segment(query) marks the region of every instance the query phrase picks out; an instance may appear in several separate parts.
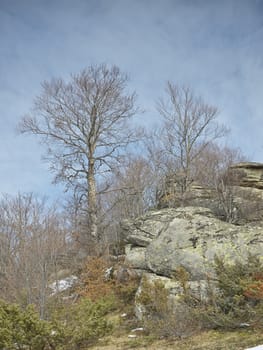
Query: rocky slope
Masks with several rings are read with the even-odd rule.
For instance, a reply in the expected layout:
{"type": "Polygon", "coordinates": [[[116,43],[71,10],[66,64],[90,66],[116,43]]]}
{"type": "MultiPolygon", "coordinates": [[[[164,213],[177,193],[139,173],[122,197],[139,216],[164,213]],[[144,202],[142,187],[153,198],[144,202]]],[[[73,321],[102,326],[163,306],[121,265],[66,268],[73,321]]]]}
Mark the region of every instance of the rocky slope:
{"type": "Polygon", "coordinates": [[[171,295],[177,295],[182,292],[180,283],[173,279],[180,267],[187,271],[190,277],[190,287],[194,293],[195,289],[205,296],[207,277],[213,275],[213,263],[215,255],[222,257],[229,263],[233,263],[239,260],[243,263],[249,254],[256,255],[262,257],[263,253],[263,211],[262,207],[263,199],[263,164],[255,163],[240,163],[229,170],[242,176],[232,176],[236,182],[231,182],[225,190],[227,194],[231,193],[231,205],[238,209],[239,216],[234,224],[221,220],[216,209],[217,202],[214,191],[210,191],[194,184],[192,190],[191,206],[172,208],[166,208],[151,211],[133,221],[125,221],[122,225],[122,235],[126,245],[126,263],[150,281],[161,279],[171,295]]]}

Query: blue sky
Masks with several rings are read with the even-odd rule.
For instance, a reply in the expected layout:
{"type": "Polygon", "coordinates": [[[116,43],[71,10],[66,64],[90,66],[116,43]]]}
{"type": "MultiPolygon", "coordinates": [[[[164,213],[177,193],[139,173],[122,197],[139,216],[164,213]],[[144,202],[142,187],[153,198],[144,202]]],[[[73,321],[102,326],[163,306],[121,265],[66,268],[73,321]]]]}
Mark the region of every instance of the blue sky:
{"type": "Polygon", "coordinates": [[[131,77],[130,88],[137,90],[139,105],[147,111],[140,117],[144,123],[154,123],[158,118],[155,108],[155,100],[163,94],[165,83],[168,79],[177,84],[189,85],[209,103],[216,105],[220,111],[219,120],[231,128],[231,134],[228,144],[242,149],[251,160],[263,162],[263,0],[70,0],[0,0],[0,116],[1,120],[0,137],[0,193],[35,192],[42,195],[59,196],[62,189],[51,184],[52,176],[48,170],[48,165],[40,161],[43,150],[36,138],[17,134],[15,128],[21,117],[30,110],[34,96],[39,93],[41,81],[56,77],[67,77],[91,64],[100,63],[116,64],[131,77]]]}

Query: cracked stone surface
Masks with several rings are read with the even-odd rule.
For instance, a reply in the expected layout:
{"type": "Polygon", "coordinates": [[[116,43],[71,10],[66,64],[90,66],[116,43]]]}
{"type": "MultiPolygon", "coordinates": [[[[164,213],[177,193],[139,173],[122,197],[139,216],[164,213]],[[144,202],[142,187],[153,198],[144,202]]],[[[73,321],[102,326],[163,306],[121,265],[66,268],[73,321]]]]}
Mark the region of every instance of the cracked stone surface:
{"type": "Polygon", "coordinates": [[[262,257],[263,247],[263,226],[239,226],[227,223],[217,219],[209,209],[198,207],[185,207],[176,209],[164,209],[156,211],[152,211],[132,222],[125,222],[123,225],[123,235],[128,247],[126,251],[126,261],[135,268],[151,272],[162,276],[171,277],[179,266],[184,267],[190,274],[192,280],[202,280],[207,274],[212,272],[211,265],[215,255],[222,256],[230,262],[245,259],[249,253],[256,254],[262,257]]]}

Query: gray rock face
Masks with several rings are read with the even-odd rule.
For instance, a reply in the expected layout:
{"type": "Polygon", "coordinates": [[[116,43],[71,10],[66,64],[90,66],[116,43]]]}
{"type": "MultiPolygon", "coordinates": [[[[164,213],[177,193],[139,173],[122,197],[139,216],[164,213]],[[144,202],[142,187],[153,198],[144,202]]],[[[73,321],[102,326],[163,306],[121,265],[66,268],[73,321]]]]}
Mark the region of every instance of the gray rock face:
{"type": "MultiPolygon", "coordinates": [[[[225,174],[225,180],[224,187],[220,187],[204,185],[194,181],[190,185],[184,197],[184,206],[190,206],[205,207],[211,209],[217,217],[242,225],[249,222],[257,222],[263,219],[263,163],[247,162],[243,162],[234,165],[229,168],[225,174]]],[[[167,179],[164,192],[159,199],[159,208],[172,208],[180,207],[182,203],[181,198],[181,193],[176,173],[167,179]]]]}
{"type": "Polygon", "coordinates": [[[128,261],[128,265],[133,266],[131,267],[137,269],[142,270],[147,270],[146,260],[145,257],[145,253],[146,249],[143,247],[134,247],[130,244],[129,244],[125,246],[126,264],[128,261]]]}
{"type": "Polygon", "coordinates": [[[215,255],[222,256],[230,262],[237,260],[241,260],[247,257],[249,253],[262,255],[263,249],[263,227],[259,226],[238,226],[227,223],[217,219],[209,209],[198,207],[184,207],[175,209],[165,209],[151,212],[131,223],[126,222],[123,229],[123,233],[128,246],[126,252],[126,262],[135,268],[150,272],[161,276],[172,277],[178,268],[182,267],[189,272],[192,281],[199,281],[205,279],[207,274],[212,272],[211,265],[215,255]]]}
{"type": "MultiPolygon", "coordinates": [[[[183,293],[181,281],[176,280],[176,275],[180,277],[180,272],[185,270],[189,273],[188,287],[193,295],[203,298],[207,297],[208,280],[207,276],[214,276],[213,265],[215,256],[223,257],[226,262],[231,263],[238,261],[244,262],[249,254],[256,255],[263,258],[263,164],[255,163],[240,163],[230,169],[229,181],[221,194],[214,189],[204,187],[192,182],[184,207],[180,207],[180,200],[177,200],[176,184],[172,183],[161,199],[159,207],[164,209],[149,212],[143,216],[131,222],[125,221],[122,226],[122,234],[126,244],[126,263],[137,271],[141,272],[142,281],[146,280],[154,285],[155,280],[159,280],[169,292],[169,297],[174,305],[180,303],[180,298],[183,293]],[[236,225],[221,220],[221,218],[229,219],[226,214],[228,209],[232,211],[230,221],[236,225]]],[[[136,314],[138,318],[144,318],[144,311],[143,306],[136,302],[136,314]]],[[[142,282],[136,294],[138,295],[143,291],[143,283],[142,282]]]]}
{"type": "Polygon", "coordinates": [[[122,235],[125,241],[130,244],[141,247],[147,247],[152,240],[156,237],[158,237],[161,232],[166,228],[174,217],[175,209],[166,209],[165,211],[161,210],[148,212],[145,216],[140,217],[135,220],[131,222],[127,220],[122,223],[122,235]]]}
{"type": "Polygon", "coordinates": [[[238,171],[240,172],[242,176],[240,178],[238,185],[242,187],[250,187],[259,189],[263,189],[263,165],[262,163],[250,162],[244,162],[233,165],[230,169],[230,170],[234,171],[238,171]]]}

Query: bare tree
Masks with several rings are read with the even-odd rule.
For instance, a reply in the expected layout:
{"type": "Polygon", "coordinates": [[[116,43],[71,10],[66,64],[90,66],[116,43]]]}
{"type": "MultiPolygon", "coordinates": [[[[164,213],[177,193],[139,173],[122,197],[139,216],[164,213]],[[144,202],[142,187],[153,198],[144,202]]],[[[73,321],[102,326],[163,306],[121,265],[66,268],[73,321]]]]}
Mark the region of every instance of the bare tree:
{"type": "Polygon", "coordinates": [[[122,151],[128,144],[136,139],[134,129],[131,129],[129,123],[132,117],[137,111],[135,104],[135,93],[125,93],[128,78],[115,66],[109,68],[105,65],[91,66],[77,74],[71,76],[71,80],[67,82],[61,79],[54,79],[50,82],[43,82],[41,95],[36,98],[31,115],[25,116],[20,124],[20,131],[39,135],[47,148],[46,158],[50,163],[51,169],[55,174],[55,181],[62,181],[66,183],[67,188],[72,188],[78,195],[79,201],[87,204],[87,226],[89,230],[82,239],[84,244],[88,244],[88,238],[92,238],[96,243],[99,239],[97,209],[98,179],[104,177],[112,169],[112,162],[118,160],[122,151]]]}
{"type": "Polygon", "coordinates": [[[231,167],[233,165],[247,160],[246,156],[237,148],[231,148],[227,146],[220,147],[220,146],[214,143],[210,143],[198,159],[194,164],[194,168],[195,180],[204,187],[214,191],[214,199],[216,200],[218,212],[217,212],[222,218],[228,222],[235,223],[237,219],[238,210],[240,205],[237,205],[237,197],[243,192],[232,185],[235,183],[239,183],[242,177],[241,172],[231,172],[231,167]]]}
{"type": "Polygon", "coordinates": [[[192,181],[192,164],[198,158],[209,143],[225,135],[227,131],[225,127],[218,124],[216,120],[218,113],[217,108],[209,105],[204,102],[201,97],[196,97],[193,93],[190,88],[184,87],[179,87],[168,81],[166,89],[167,99],[160,99],[157,106],[159,112],[163,118],[163,126],[160,133],[160,137],[162,141],[163,152],[166,153],[168,158],[173,165],[173,168],[176,169],[180,179],[180,185],[182,197],[182,203],[184,200],[184,196],[188,188],[192,181]]]}
{"type": "Polygon", "coordinates": [[[114,173],[113,184],[113,191],[108,194],[108,201],[106,204],[111,206],[117,211],[118,215],[117,214],[118,221],[129,218],[135,218],[143,214],[148,209],[153,206],[154,199],[154,195],[152,192],[152,184],[154,175],[146,159],[138,155],[136,156],[131,156],[127,159],[125,164],[114,173]]]}
{"type": "MultiPolygon", "coordinates": [[[[120,242],[119,230],[121,221],[125,219],[132,219],[141,215],[148,209],[153,206],[155,198],[155,193],[153,193],[152,186],[154,175],[146,159],[140,155],[127,154],[121,165],[113,171],[109,180],[111,184],[111,186],[108,190],[98,197],[98,210],[100,219],[99,224],[99,231],[103,233],[103,239],[100,243],[100,248],[105,249],[105,252],[112,248],[112,247],[117,248],[120,242]]],[[[101,186],[105,188],[106,187],[102,182],[101,186]]]]}
{"type": "Polygon", "coordinates": [[[164,197],[168,194],[167,181],[168,178],[174,178],[174,174],[178,170],[174,161],[169,154],[165,151],[164,142],[164,137],[163,128],[156,127],[146,133],[146,138],[144,138],[145,155],[148,165],[151,170],[152,176],[152,180],[151,185],[152,191],[153,207],[160,207],[160,198],[164,197]]]}
{"type": "Polygon", "coordinates": [[[27,194],[19,194],[15,197],[6,195],[0,200],[0,296],[8,301],[17,302],[25,305],[33,303],[36,305],[42,318],[45,316],[48,292],[49,278],[52,273],[55,274],[59,268],[61,254],[66,252],[67,247],[66,234],[67,232],[64,226],[64,220],[54,207],[47,207],[44,199],[39,199],[31,193],[27,194]]]}
{"type": "Polygon", "coordinates": [[[217,188],[220,183],[225,177],[230,167],[237,163],[242,162],[247,160],[246,156],[242,153],[240,149],[226,146],[221,146],[215,143],[211,142],[200,155],[197,160],[198,161],[193,162],[193,171],[195,179],[198,183],[207,187],[213,188],[217,188]]]}

